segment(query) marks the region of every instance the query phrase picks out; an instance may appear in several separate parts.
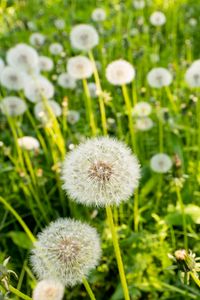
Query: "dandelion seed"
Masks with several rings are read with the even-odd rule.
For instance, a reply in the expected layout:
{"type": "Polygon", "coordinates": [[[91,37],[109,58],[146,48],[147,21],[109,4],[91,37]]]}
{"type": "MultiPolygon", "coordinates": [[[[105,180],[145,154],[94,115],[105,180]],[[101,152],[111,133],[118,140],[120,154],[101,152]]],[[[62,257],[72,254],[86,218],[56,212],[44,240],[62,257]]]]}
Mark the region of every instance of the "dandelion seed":
{"type": "Polygon", "coordinates": [[[133,115],[135,115],[139,117],[146,117],[150,115],[152,111],[152,109],[151,105],[147,102],[142,101],[138,103],[134,106],[133,115]]]}
{"type": "Polygon", "coordinates": [[[40,33],[33,33],[30,37],[29,42],[30,40],[30,44],[36,47],[40,47],[41,46],[45,43],[45,39],[46,39],[44,35],[40,33]]]}
{"type": "Polygon", "coordinates": [[[98,44],[99,40],[98,34],[96,30],[93,26],[85,24],[81,24],[74,27],[73,27],[70,33],[70,40],[73,48],[80,50],[90,51],[88,50],[90,50],[98,44]]]}
{"type": "Polygon", "coordinates": [[[39,149],[40,145],[38,140],[36,138],[29,136],[22,136],[24,137],[18,138],[17,142],[18,140],[18,145],[22,148],[26,150],[35,150],[39,149]]]}
{"type": "Polygon", "coordinates": [[[57,43],[54,43],[50,45],[49,50],[52,55],[57,55],[61,54],[61,53],[63,50],[63,46],[61,44],[57,43]]]}
{"type": "Polygon", "coordinates": [[[164,68],[158,67],[160,68],[153,68],[147,75],[147,80],[150,86],[156,88],[160,88],[165,86],[169,86],[171,84],[172,80],[172,76],[168,70],[164,68]]]}
{"type": "Polygon", "coordinates": [[[13,96],[9,96],[4,98],[3,99],[0,103],[0,108],[3,114],[11,116],[17,116],[21,115],[26,111],[27,107],[26,103],[20,98],[18,97],[13,96]]]}
{"type": "Polygon", "coordinates": [[[64,295],[64,287],[60,282],[50,279],[46,279],[37,283],[37,284],[33,292],[33,300],[62,300],[64,295]]]}
{"type": "Polygon", "coordinates": [[[54,66],[53,61],[51,58],[44,56],[40,56],[39,59],[39,67],[40,71],[50,71],[52,70],[54,66]]]}
{"type": "Polygon", "coordinates": [[[88,276],[90,270],[96,267],[101,255],[101,250],[99,237],[95,229],[84,223],[70,219],[58,219],[47,227],[38,235],[38,239],[32,252],[31,258],[31,262],[34,270],[39,279],[46,279],[51,278],[60,281],[63,285],[72,286],[82,282],[83,277],[88,276]]]}
{"type": "Polygon", "coordinates": [[[26,97],[32,102],[37,102],[42,101],[43,98],[49,99],[53,97],[54,93],[54,88],[52,84],[49,80],[42,76],[38,76],[37,78],[27,81],[24,91],[26,97]]]}
{"type": "Polygon", "coordinates": [[[64,88],[71,89],[75,89],[76,87],[76,82],[75,78],[71,76],[67,73],[63,73],[59,75],[57,81],[58,81],[58,85],[64,88]]]}
{"type": "Polygon", "coordinates": [[[171,169],[172,165],[172,161],[170,157],[166,154],[164,153],[160,153],[153,156],[150,161],[150,166],[152,170],[158,173],[166,173],[171,169]]]}
{"type": "Polygon", "coordinates": [[[155,26],[161,26],[165,24],[166,22],[166,17],[162,12],[158,11],[157,11],[153,13],[152,13],[150,17],[150,23],[155,26]]]}
{"type": "Polygon", "coordinates": [[[105,20],[106,18],[106,13],[104,9],[100,8],[97,8],[93,10],[92,15],[92,17],[91,15],[93,21],[97,22],[101,22],[105,20]]]}
{"type": "Polygon", "coordinates": [[[135,76],[135,70],[131,64],[124,60],[121,59],[114,61],[109,64],[106,69],[106,77],[109,82],[114,85],[122,85],[130,83],[134,78],[135,76]]]}
{"type": "Polygon", "coordinates": [[[69,75],[76,79],[82,79],[91,77],[93,73],[93,65],[92,63],[87,57],[83,56],[76,56],[69,59],[67,65],[67,70],[69,75]]]}
{"type": "Polygon", "coordinates": [[[92,138],[81,144],[73,151],[67,155],[63,165],[62,179],[64,183],[63,188],[68,193],[70,197],[76,201],[86,205],[106,206],[115,204],[118,205],[123,201],[127,200],[132,194],[135,188],[137,187],[140,176],[140,167],[136,157],[131,152],[127,146],[121,142],[108,137],[92,138]]]}

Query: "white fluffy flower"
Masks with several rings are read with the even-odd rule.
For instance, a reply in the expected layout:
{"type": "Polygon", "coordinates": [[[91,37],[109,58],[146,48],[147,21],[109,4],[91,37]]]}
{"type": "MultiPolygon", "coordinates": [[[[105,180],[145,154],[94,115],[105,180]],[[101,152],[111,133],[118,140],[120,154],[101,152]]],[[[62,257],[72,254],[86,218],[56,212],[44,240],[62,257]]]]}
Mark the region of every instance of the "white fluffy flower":
{"type": "Polygon", "coordinates": [[[39,47],[43,45],[45,41],[45,36],[43,34],[39,33],[35,33],[31,34],[31,35],[29,39],[30,43],[30,44],[36,47],[39,47]]]}
{"type": "Polygon", "coordinates": [[[190,87],[200,87],[200,60],[198,60],[194,62],[193,63],[188,69],[186,72],[185,77],[185,79],[187,83],[190,87]]]}
{"type": "Polygon", "coordinates": [[[63,50],[63,46],[59,43],[53,43],[49,46],[49,50],[52,55],[56,55],[60,54],[63,50]]]}
{"type": "Polygon", "coordinates": [[[161,12],[159,11],[155,11],[157,12],[152,13],[150,17],[150,23],[155,26],[161,26],[165,24],[166,23],[166,19],[165,15],[161,12]]]}
{"type": "Polygon", "coordinates": [[[147,80],[150,86],[156,88],[160,88],[165,86],[169,86],[171,84],[172,80],[172,76],[170,72],[167,69],[160,67],[156,68],[153,68],[147,75],[147,80]]]}
{"type": "Polygon", "coordinates": [[[49,121],[51,119],[49,109],[50,109],[52,113],[53,113],[55,117],[59,117],[61,115],[62,111],[60,106],[56,101],[52,100],[48,100],[47,103],[45,103],[42,101],[37,103],[34,108],[34,113],[37,119],[45,123],[49,121]]]}
{"type": "Polygon", "coordinates": [[[83,56],[76,56],[74,57],[73,57],[68,60],[67,67],[68,74],[76,79],[82,79],[91,77],[93,73],[93,65],[92,63],[87,57],[83,56]]]}
{"type": "Polygon", "coordinates": [[[141,117],[143,118],[138,118],[136,121],[136,128],[140,131],[146,131],[150,130],[153,126],[153,122],[151,118],[147,117],[141,117]]]}
{"type": "Polygon", "coordinates": [[[25,82],[25,78],[24,73],[21,72],[16,68],[10,66],[6,66],[2,71],[1,75],[0,76],[0,81],[3,86],[10,90],[15,90],[17,91],[23,89],[25,82]]]}
{"type": "Polygon", "coordinates": [[[24,149],[27,150],[37,150],[40,146],[39,142],[36,138],[29,136],[24,136],[20,138],[19,137],[17,141],[19,146],[24,149]]]}
{"type": "Polygon", "coordinates": [[[141,0],[134,0],[133,3],[134,8],[140,10],[138,9],[143,9],[145,6],[145,1],[141,0]]]}
{"type": "Polygon", "coordinates": [[[70,33],[70,40],[73,48],[80,50],[89,50],[96,46],[98,44],[99,40],[98,34],[96,30],[93,26],[86,24],[81,24],[73,27],[70,33]]]}
{"type": "Polygon", "coordinates": [[[88,87],[90,94],[90,95],[92,98],[96,98],[98,95],[97,87],[95,83],[94,82],[90,82],[88,83],[88,87]]]}
{"type": "Polygon", "coordinates": [[[92,17],[91,15],[93,21],[100,22],[104,21],[106,18],[106,13],[104,9],[100,8],[97,8],[93,10],[92,15],[92,17]]]}
{"type": "Polygon", "coordinates": [[[53,60],[51,58],[44,56],[40,56],[39,59],[39,67],[40,71],[50,71],[53,69],[54,63],[53,65],[53,60]]]}
{"type": "Polygon", "coordinates": [[[56,19],[54,22],[55,27],[58,29],[64,29],[65,27],[65,20],[63,19],[56,19]]]}
{"type": "Polygon", "coordinates": [[[67,121],[72,125],[73,125],[79,121],[80,117],[80,113],[77,111],[72,110],[68,110],[67,117],[67,121]]]}
{"type": "Polygon", "coordinates": [[[63,165],[63,171],[62,178],[64,183],[62,187],[66,190],[70,197],[76,201],[86,205],[94,205],[99,206],[112,205],[114,204],[119,205],[121,201],[127,200],[132,194],[135,188],[137,187],[140,176],[140,167],[136,157],[131,152],[127,146],[121,142],[108,137],[92,138],[79,145],[77,148],[67,155],[63,165]]]}
{"type": "Polygon", "coordinates": [[[133,113],[133,115],[135,115],[139,117],[146,117],[150,115],[152,111],[152,107],[151,106],[148,102],[142,101],[138,103],[134,106],[133,113]]]}
{"type": "Polygon", "coordinates": [[[54,93],[54,88],[52,84],[49,80],[42,76],[38,76],[38,77],[29,81],[27,81],[24,91],[26,97],[32,102],[37,102],[42,101],[43,98],[49,99],[53,97],[54,93]]]}
{"type": "Polygon", "coordinates": [[[135,76],[135,70],[131,64],[127,61],[120,59],[115,61],[114,61],[109,64],[106,69],[106,77],[109,82],[114,85],[122,85],[130,83],[133,80],[135,76]]]}
{"type": "Polygon", "coordinates": [[[58,78],[58,85],[64,88],[73,89],[75,89],[76,85],[76,81],[75,78],[70,75],[71,74],[65,73],[63,73],[59,75],[58,78]]]}
{"type": "Polygon", "coordinates": [[[70,219],[58,219],[47,227],[38,235],[38,239],[32,252],[31,260],[33,268],[37,276],[41,279],[51,278],[60,281],[63,285],[72,286],[82,282],[83,277],[87,276],[91,269],[95,268],[97,265],[101,255],[101,250],[99,237],[95,229],[85,223],[84,223],[70,219]]]}
{"type": "Polygon", "coordinates": [[[16,69],[21,70],[30,73],[34,73],[38,71],[38,55],[35,49],[25,44],[19,44],[14,47],[10,49],[9,50],[7,53],[7,60],[8,64],[12,66],[18,68],[16,69]]]}
{"type": "Polygon", "coordinates": [[[166,173],[171,169],[172,165],[172,161],[170,157],[166,154],[164,153],[160,153],[153,156],[150,161],[150,166],[153,171],[159,173],[166,173]]]}
{"type": "Polygon", "coordinates": [[[3,98],[4,99],[0,102],[0,106],[2,113],[11,116],[16,116],[21,115],[26,111],[27,107],[26,103],[20,98],[15,96],[10,96],[3,98]]]}
{"type": "Polygon", "coordinates": [[[0,75],[2,71],[4,69],[5,65],[4,61],[0,58],[0,75]]]}
{"type": "Polygon", "coordinates": [[[64,295],[64,286],[58,281],[57,281],[50,279],[45,279],[39,282],[38,282],[33,292],[33,300],[62,300],[64,295]]]}

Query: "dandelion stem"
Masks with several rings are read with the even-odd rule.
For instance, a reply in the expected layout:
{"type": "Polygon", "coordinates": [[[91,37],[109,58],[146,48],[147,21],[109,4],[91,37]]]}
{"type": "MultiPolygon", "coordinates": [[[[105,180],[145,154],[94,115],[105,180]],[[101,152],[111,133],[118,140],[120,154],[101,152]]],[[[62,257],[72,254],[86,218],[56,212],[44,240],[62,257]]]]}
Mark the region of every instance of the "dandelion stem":
{"type": "Polygon", "coordinates": [[[90,297],[91,300],[96,300],[94,293],[93,293],[91,288],[86,278],[83,278],[83,283],[87,292],[90,297]]]}
{"type": "Polygon", "coordinates": [[[125,300],[130,300],[130,298],[127,283],[125,274],[124,267],[121,255],[118,239],[113,219],[112,211],[110,206],[106,206],[106,209],[107,217],[111,232],[112,236],[113,244],[115,252],[120,277],[124,295],[125,300]]]}
{"type": "Polygon", "coordinates": [[[27,235],[30,239],[33,244],[36,240],[32,233],[20,216],[11,206],[4,198],[0,197],[0,201],[15,217],[23,228],[27,235]]]}
{"type": "Polygon", "coordinates": [[[200,287],[200,281],[196,274],[194,272],[190,272],[190,274],[196,284],[200,287]]]}
{"type": "Polygon", "coordinates": [[[184,203],[183,202],[180,191],[180,189],[176,184],[176,190],[177,198],[179,202],[180,207],[182,215],[183,228],[184,236],[184,248],[187,249],[188,249],[188,245],[187,230],[186,218],[185,213],[184,203]]]}
{"type": "Polygon", "coordinates": [[[18,290],[11,285],[9,285],[9,291],[11,292],[20,298],[26,300],[32,300],[32,298],[31,298],[18,290]]]}

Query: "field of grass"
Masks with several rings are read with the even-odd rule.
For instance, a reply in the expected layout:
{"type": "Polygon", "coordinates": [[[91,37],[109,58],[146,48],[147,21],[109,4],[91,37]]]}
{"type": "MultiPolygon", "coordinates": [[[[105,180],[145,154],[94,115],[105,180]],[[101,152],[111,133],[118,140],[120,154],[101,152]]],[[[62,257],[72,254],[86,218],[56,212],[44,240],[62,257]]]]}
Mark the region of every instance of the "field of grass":
{"type": "MultiPolygon", "coordinates": [[[[33,291],[40,280],[51,278],[65,286],[63,299],[120,300],[175,300],[200,299],[200,264],[197,259],[200,254],[200,105],[199,93],[200,81],[200,2],[196,0],[112,0],[108,1],[94,0],[2,0],[0,6],[0,299],[51,300],[61,300],[61,296],[47,294],[44,287],[39,297],[33,291]],[[60,232],[48,235],[44,241],[38,234],[53,225],[58,218],[65,218],[67,235],[62,250],[55,244],[60,232]],[[80,222],[80,230],[70,229],[67,218],[86,223],[97,231],[98,237],[90,236],[89,229],[85,234],[80,222]],[[42,252],[51,260],[45,265],[43,256],[38,258],[43,274],[37,271],[31,258],[37,250],[42,252]],[[116,184],[110,185],[109,198],[103,188],[111,182],[115,164],[117,169],[116,184]],[[50,267],[56,256],[62,263],[54,275],[50,267]],[[131,169],[133,156],[138,159],[141,175],[131,169]],[[91,25],[82,30],[81,36],[71,31],[79,24],[91,25]],[[74,68],[71,58],[87,57],[87,66],[78,61],[74,68]],[[83,271],[89,260],[94,258],[99,250],[99,256],[87,271],[83,271]],[[84,172],[96,155],[94,165],[89,168],[86,182],[80,180],[87,177],[84,172]],[[88,152],[81,156],[81,147],[88,143],[88,152]],[[80,148],[80,156],[73,160],[70,155],[76,152],[80,148]],[[156,75],[151,72],[157,68],[163,68],[156,75]],[[77,186],[73,182],[73,170],[76,174],[77,186]],[[42,64],[41,55],[50,59],[42,64]],[[154,12],[164,13],[159,15],[152,21],[154,12]],[[28,44],[30,52],[27,59],[25,52],[28,44]],[[105,150],[98,145],[105,140],[105,150]],[[129,146],[132,155],[122,148],[129,146]],[[129,199],[120,198],[122,191],[129,199]],[[81,272],[84,276],[81,281],[77,279],[81,272]],[[10,96],[20,98],[12,102],[10,96]],[[113,137],[117,148],[112,148],[113,137]],[[44,248],[35,241],[39,238],[44,248]],[[104,137],[95,143],[95,137],[104,137]],[[15,50],[21,45],[25,50],[15,50]],[[36,140],[23,139],[30,136],[36,140]],[[67,73],[65,80],[60,76],[67,73]],[[120,67],[113,65],[116,60],[120,67]],[[100,180],[96,190],[96,180],[100,180]]],[[[54,290],[54,283],[47,288],[54,290]]],[[[138,167],[136,159],[134,167],[138,167]]]]}

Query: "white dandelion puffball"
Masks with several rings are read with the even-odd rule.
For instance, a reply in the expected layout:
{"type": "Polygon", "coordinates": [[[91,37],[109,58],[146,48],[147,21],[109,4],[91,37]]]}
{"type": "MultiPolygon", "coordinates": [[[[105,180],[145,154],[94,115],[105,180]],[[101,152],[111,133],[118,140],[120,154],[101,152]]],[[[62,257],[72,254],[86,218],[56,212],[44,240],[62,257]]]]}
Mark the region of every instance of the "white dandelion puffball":
{"type": "Polygon", "coordinates": [[[105,20],[106,18],[106,13],[104,9],[100,8],[97,8],[93,10],[91,17],[93,21],[97,22],[101,22],[105,20]]]}
{"type": "Polygon", "coordinates": [[[45,279],[39,282],[38,282],[33,292],[33,297],[32,295],[33,300],[62,300],[64,295],[64,286],[58,281],[57,281],[50,279],[45,279]]]}
{"type": "Polygon", "coordinates": [[[130,83],[133,80],[135,76],[135,70],[131,64],[127,61],[120,59],[115,61],[114,61],[109,64],[106,69],[106,77],[109,82],[114,85],[122,85],[130,83]]]}
{"type": "Polygon", "coordinates": [[[59,43],[53,43],[49,46],[49,50],[52,55],[59,55],[63,50],[63,46],[59,43]]]}
{"type": "Polygon", "coordinates": [[[188,85],[193,88],[194,87],[200,87],[200,61],[198,60],[194,62],[193,63],[188,69],[185,74],[185,79],[188,85]]]}
{"type": "Polygon", "coordinates": [[[84,50],[88,51],[97,45],[99,41],[99,37],[97,32],[95,28],[93,26],[86,24],[81,24],[73,27],[70,33],[70,39],[72,47],[79,50],[84,50]]]}
{"type": "Polygon", "coordinates": [[[95,268],[98,264],[101,254],[100,240],[95,228],[93,228],[85,223],[65,218],[61,218],[53,222],[38,235],[38,239],[35,243],[35,247],[32,251],[31,262],[34,270],[39,279],[44,279],[51,278],[57,280],[66,286],[73,286],[82,282],[83,277],[87,276],[91,269],[95,268]]]}
{"type": "Polygon", "coordinates": [[[0,108],[3,114],[11,116],[17,116],[21,115],[26,111],[27,107],[26,103],[20,98],[15,96],[10,96],[3,98],[3,99],[0,103],[0,108]]]}
{"type": "Polygon", "coordinates": [[[10,49],[9,50],[7,53],[7,61],[9,65],[14,67],[20,70],[30,73],[34,73],[38,71],[38,55],[36,50],[29,46],[25,44],[19,44],[14,47],[10,49]]]}
{"type": "Polygon", "coordinates": [[[156,88],[161,88],[165,86],[169,86],[171,84],[172,80],[172,76],[170,72],[167,69],[160,67],[156,68],[153,68],[147,75],[147,80],[150,86],[156,88]]]}
{"type": "Polygon", "coordinates": [[[29,81],[27,81],[24,91],[26,98],[32,102],[37,102],[42,101],[43,98],[49,99],[53,97],[54,93],[54,87],[50,81],[44,77],[42,76],[38,76],[38,77],[29,81]]]}
{"type": "Polygon", "coordinates": [[[152,111],[152,107],[151,106],[148,102],[142,101],[138,103],[134,106],[133,113],[133,115],[135,115],[139,117],[146,117],[150,115],[152,111]]]}
{"type": "Polygon", "coordinates": [[[53,60],[51,58],[44,56],[40,56],[39,59],[39,67],[40,71],[51,71],[53,69],[54,65],[53,60]]]}
{"type": "Polygon", "coordinates": [[[143,9],[145,6],[145,1],[141,0],[134,0],[133,3],[134,8],[140,10],[138,9],[143,9]]]}
{"type": "Polygon", "coordinates": [[[21,72],[15,68],[10,66],[6,66],[2,71],[2,72],[0,75],[0,81],[2,85],[3,86],[10,90],[14,90],[18,91],[22,89],[23,89],[25,82],[25,78],[24,73],[21,72]]]}
{"type": "Polygon", "coordinates": [[[153,156],[150,161],[150,166],[153,171],[159,173],[166,173],[171,169],[172,165],[172,161],[170,157],[166,154],[164,153],[160,153],[153,156]]]}
{"type": "Polygon", "coordinates": [[[36,118],[41,121],[45,123],[51,119],[51,116],[49,110],[51,110],[51,111],[55,117],[59,117],[61,115],[62,111],[60,106],[56,101],[52,100],[48,100],[47,103],[45,103],[42,101],[37,103],[34,108],[34,113],[36,118]]]}
{"type": "Polygon", "coordinates": [[[4,61],[0,58],[0,76],[2,71],[4,69],[5,65],[4,61]]]}
{"type": "Polygon", "coordinates": [[[80,113],[77,111],[72,110],[68,110],[67,115],[67,121],[72,125],[73,125],[79,121],[80,117],[80,113]]]}
{"type": "Polygon", "coordinates": [[[153,13],[152,13],[150,17],[150,23],[155,26],[161,26],[165,24],[166,22],[166,17],[162,12],[158,11],[157,11],[153,13]]]}
{"type": "Polygon", "coordinates": [[[35,150],[39,149],[40,145],[38,140],[36,138],[29,136],[24,136],[20,138],[19,137],[17,141],[19,146],[24,149],[27,150],[32,151],[30,150],[35,150]]]}
{"type": "Polygon", "coordinates": [[[60,29],[60,30],[65,28],[65,20],[63,19],[56,19],[54,22],[55,27],[58,29],[60,29]]]}
{"type": "Polygon", "coordinates": [[[95,83],[94,82],[90,82],[88,83],[88,87],[90,94],[90,95],[92,98],[96,98],[98,95],[97,87],[95,83]]]}
{"type": "Polygon", "coordinates": [[[146,131],[150,130],[153,126],[154,125],[152,119],[148,117],[141,117],[143,118],[139,118],[136,120],[136,124],[135,124],[137,129],[140,131],[146,131]]]}
{"type": "Polygon", "coordinates": [[[44,35],[40,33],[35,33],[31,34],[31,35],[29,39],[30,44],[36,47],[40,47],[41,46],[45,43],[45,39],[46,39],[44,35]]]}
{"type": "Polygon", "coordinates": [[[71,74],[65,73],[63,73],[59,75],[57,81],[58,81],[58,85],[64,88],[71,89],[75,89],[76,87],[76,82],[75,78],[70,75],[71,74]]]}
{"type": "Polygon", "coordinates": [[[87,57],[83,56],[76,56],[69,59],[67,65],[67,71],[69,75],[78,80],[78,79],[82,79],[91,77],[93,73],[93,65],[92,63],[87,57]]]}
{"type": "Polygon", "coordinates": [[[63,165],[63,169],[62,178],[64,183],[63,188],[69,195],[73,199],[77,202],[87,205],[105,206],[108,205],[119,205],[121,201],[127,200],[132,194],[135,188],[137,187],[140,176],[140,167],[137,158],[132,154],[130,149],[123,143],[114,139],[107,137],[96,138],[90,139],[80,145],[67,155],[63,165]]]}

